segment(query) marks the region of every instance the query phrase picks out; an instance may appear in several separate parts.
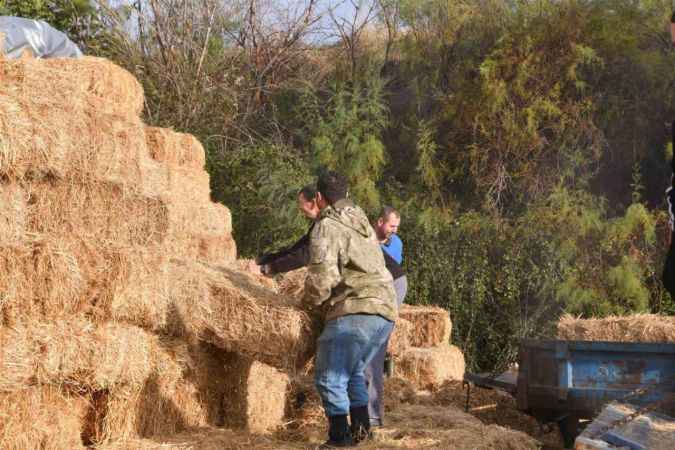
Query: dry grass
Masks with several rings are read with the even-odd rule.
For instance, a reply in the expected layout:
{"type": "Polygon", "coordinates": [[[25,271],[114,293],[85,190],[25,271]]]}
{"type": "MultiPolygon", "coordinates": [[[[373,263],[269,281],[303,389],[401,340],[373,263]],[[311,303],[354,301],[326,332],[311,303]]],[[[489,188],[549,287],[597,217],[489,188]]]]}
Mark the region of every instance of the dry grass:
{"type": "Polygon", "coordinates": [[[463,379],[465,368],[464,356],[456,346],[444,345],[434,348],[410,348],[397,357],[396,362],[396,371],[398,375],[408,380],[418,389],[427,389],[436,387],[448,380],[459,380],[463,379]]]}
{"type": "Polygon", "coordinates": [[[412,332],[410,336],[410,345],[413,347],[420,347],[425,348],[438,346],[442,344],[449,344],[452,326],[448,311],[438,307],[403,305],[398,313],[400,317],[409,321],[412,323],[412,332]]]}
{"type": "Polygon", "coordinates": [[[675,342],[675,317],[662,316],[651,314],[636,314],[628,316],[611,316],[600,319],[583,319],[568,315],[563,315],[558,324],[558,338],[570,340],[605,341],[630,342],[675,342]]]}
{"type": "Polygon", "coordinates": [[[302,268],[297,270],[285,273],[278,279],[279,292],[294,299],[301,300],[304,294],[304,290],[307,273],[307,268],[302,268]]]}
{"type": "Polygon", "coordinates": [[[27,194],[21,187],[14,185],[8,185],[0,184],[0,248],[4,247],[21,245],[25,238],[27,215],[27,194]]]}

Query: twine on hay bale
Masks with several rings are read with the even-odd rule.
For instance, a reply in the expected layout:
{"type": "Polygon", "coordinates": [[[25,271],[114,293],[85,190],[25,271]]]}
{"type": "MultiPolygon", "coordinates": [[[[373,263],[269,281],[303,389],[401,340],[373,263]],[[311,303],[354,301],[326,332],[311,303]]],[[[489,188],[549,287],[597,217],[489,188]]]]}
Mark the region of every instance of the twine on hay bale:
{"type": "Polygon", "coordinates": [[[558,324],[558,338],[570,340],[605,341],[630,342],[675,342],[675,317],[650,314],[639,314],[624,316],[609,316],[604,318],[590,319],[583,319],[567,314],[562,316],[558,324]]]}
{"type": "Polygon", "coordinates": [[[414,347],[428,348],[450,343],[452,325],[448,311],[438,307],[428,306],[419,306],[403,305],[399,311],[399,317],[407,320],[412,323],[412,331],[410,337],[410,345],[414,347]]]}

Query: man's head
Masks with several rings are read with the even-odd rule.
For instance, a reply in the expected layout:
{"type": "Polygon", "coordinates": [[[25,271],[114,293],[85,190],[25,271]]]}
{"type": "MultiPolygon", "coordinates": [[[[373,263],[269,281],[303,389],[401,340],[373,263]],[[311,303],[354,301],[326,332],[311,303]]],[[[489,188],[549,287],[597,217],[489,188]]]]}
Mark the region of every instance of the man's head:
{"type": "Polygon", "coordinates": [[[298,207],[304,216],[311,220],[316,220],[320,212],[320,210],[317,204],[317,192],[315,188],[311,185],[307,185],[300,190],[298,194],[298,207]]]}
{"type": "Polygon", "coordinates": [[[329,205],[333,205],[340,200],[346,198],[348,189],[348,183],[346,178],[342,175],[333,171],[329,171],[319,176],[317,183],[317,203],[319,208],[323,209],[329,205]]]}
{"type": "Polygon", "coordinates": [[[399,212],[392,207],[388,206],[384,206],[382,209],[375,225],[375,229],[378,239],[382,242],[384,242],[390,238],[392,234],[397,233],[401,221],[399,212]]]}

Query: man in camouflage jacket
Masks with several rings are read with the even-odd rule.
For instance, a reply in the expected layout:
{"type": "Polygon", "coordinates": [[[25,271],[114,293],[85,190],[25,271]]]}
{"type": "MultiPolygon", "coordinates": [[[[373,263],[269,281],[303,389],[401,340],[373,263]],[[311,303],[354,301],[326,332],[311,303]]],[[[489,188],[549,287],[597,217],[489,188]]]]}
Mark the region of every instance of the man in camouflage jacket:
{"type": "Polygon", "coordinates": [[[321,212],[310,237],[310,259],[303,303],[310,309],[321,312],[325,321],[324,328],[318,342],[315,366],[315,380],[329,423],[329,440],[319,448],[350,447],[368,435],[370,424],[368,410],[368,395],[364,371],[370,361],[389,336],[397,315],[397,307],[391,274],[386,268],[376,235],[363,211],[346,198],[347,184],[345,178],[333,171],[319,177],[317,198],[321,212]],[[351,431],[346,418],[349,414],[351,421],[351,431]]]}

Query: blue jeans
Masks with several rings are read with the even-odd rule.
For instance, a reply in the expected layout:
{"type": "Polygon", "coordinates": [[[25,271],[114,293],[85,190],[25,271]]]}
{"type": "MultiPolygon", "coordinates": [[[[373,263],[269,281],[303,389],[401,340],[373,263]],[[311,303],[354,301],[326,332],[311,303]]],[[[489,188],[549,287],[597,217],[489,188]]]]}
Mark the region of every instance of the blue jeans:
{"type": "MultiPolygon", "coordinates": [[[[384,407],[384,365],[387,347],[388,347],[389,335],[386,340],[372,359],[365,372],[369,398],[369,415],[372,426],[379,426],[383,425],[384,407]]],[[[398,307],[400,308],[404,301],[407,291],[407,279],[405,275],[394,280],[394,287],[396,292],[398,307]]]]}
{"type": "Polygon", "coordinates": [[[366,406],[368,402],[368,391],[366,385],[364,370],[377,351],[386,341],[393,328],[393,322],[377,315],[356,314],[339,317],[326,323],[318,342],[315,366],[315,383],[322,400],[325,412],[328,417],[349,414],[349,408],[366,406]]]}

